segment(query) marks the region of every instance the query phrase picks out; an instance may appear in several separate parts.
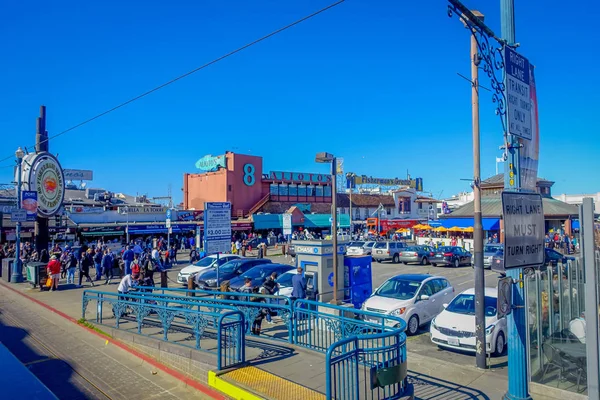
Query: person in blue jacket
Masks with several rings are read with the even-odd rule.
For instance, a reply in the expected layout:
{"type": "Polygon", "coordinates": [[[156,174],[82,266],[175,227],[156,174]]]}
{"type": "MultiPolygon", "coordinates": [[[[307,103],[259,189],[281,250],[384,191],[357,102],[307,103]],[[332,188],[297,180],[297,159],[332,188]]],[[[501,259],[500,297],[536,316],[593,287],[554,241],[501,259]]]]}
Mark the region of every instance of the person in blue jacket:
{"type": "Polygon", "coordinates": [[[110,284],[113,277],[113,258],[110,252],[110,250],[106,249],[103,256],[101,264],[102,268],[102,271],[106,277],[105,285],[110,284]]]}
{"type": "Polygon", "coordinates": [[[134,255],[133,246],[129,245],[127,249],[128,250],[125,250],[122,257],[124,262],[125,268],[125,275],[131,275],[131,263],[133,262],[135,254],[134,255]]]}

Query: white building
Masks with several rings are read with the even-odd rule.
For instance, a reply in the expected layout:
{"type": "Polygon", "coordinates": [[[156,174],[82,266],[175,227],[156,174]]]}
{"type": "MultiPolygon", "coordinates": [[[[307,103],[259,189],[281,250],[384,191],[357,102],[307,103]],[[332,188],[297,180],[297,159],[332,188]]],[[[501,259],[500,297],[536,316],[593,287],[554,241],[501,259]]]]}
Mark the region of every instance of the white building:
{"type": "Polygon", "coordinates": [[[557,200],[570,204],[577,205],[581,205],[584,198],[592,198],[595,204],[600,204],[600,192],[593,194],[567,194],[553,195],[552,197],[557,200]]]}

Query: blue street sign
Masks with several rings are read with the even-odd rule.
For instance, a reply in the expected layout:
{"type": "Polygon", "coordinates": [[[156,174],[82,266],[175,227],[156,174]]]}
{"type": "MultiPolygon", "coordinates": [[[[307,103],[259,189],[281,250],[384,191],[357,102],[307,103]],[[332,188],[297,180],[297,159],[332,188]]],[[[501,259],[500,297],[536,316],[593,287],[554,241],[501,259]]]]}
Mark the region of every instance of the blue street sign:
{"type": "Polygon", "coordinates": [[[333,278],[333,272],[331,272],[328,277],[328,282],[331,287],[335,286],[334,285],[333,278]]]}
{"type": "Polygon", "coordinates": [[[171,209],[167,209],[166,214],[166,219],[169,220],[171,219],[172,215],[172,211],[171,209]]]}

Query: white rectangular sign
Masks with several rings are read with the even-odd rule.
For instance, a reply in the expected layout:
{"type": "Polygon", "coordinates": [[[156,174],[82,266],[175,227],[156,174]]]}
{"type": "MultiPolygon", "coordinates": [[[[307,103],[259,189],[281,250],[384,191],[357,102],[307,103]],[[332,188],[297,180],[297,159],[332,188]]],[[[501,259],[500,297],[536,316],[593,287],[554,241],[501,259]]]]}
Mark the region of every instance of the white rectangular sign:
{"type": "Polygon", "coordinates": [[[519,268],[530,266],[539,266],[543,264],[545,256],[544,243],[545,224],[542,198],[540,194],[532,193],[502,192],[502,204],[504,227],[504,269],[519,268]]]}
{"type": "Polygon", "coordinates": [[[89,170],[66,169],[63,170],[64,178],[66,180],[87,180],[91,181],[93,178],[93,171],[89,170]]]}
{"type": "Polygon", "coordinates": [[[23,209],[18,209],[11,212],[11,221],[14,222],[26,222],[27,220],[27,210],[23,209]]]}
{"type": "Polygon", "coordinates": [[[232,234],[231,225],[231,203],[227,202],[205,202],[204,219],[205,250],[208,254],[219,253],[228,253],[231,248],[231,238],[232,234]]]}
{"type": "Polygon", "coordinates": [[[507,115],[509,133],[527,140],[532,140],[532,108],[530,90],[530,65],[528,60],[509,47],[505,45],[504,58],[506,77],[507,115]]]}
{"type": "Polygon", "coordinates": [[[291,235],[292,233],[292,215],[288,213],[284,213],[283,216],[283,234],[286,235],[291,235]]]}

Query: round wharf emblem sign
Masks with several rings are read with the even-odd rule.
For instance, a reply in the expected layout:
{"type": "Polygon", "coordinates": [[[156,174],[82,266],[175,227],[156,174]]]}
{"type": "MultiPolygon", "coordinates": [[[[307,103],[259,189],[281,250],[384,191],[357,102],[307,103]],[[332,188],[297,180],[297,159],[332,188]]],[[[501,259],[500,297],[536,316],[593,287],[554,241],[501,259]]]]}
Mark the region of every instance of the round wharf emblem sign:
{"type": "Polygon", "coordinates": [[[63,171],[57,159],[52,154],[45,152],[34,154],[30,154],[25,157],[23,161],[23,180],[24,184],[29,186],[28,190],[36,191],[38,199],[38,214],[43,217],[49,217],[55,215],[60,209],[64,200],[65,188],[63,171]]]}

